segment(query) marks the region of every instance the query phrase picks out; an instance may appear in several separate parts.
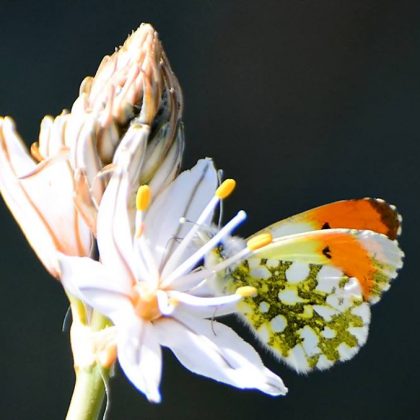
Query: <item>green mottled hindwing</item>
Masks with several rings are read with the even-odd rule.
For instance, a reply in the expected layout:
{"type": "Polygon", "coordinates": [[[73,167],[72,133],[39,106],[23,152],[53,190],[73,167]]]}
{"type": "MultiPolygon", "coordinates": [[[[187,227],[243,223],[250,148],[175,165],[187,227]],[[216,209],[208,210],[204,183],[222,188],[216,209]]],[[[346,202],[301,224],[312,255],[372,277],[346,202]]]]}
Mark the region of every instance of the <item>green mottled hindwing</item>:
{"type": "Polygon", "coordinates": [[[242,286],[254,286],[258,293],[255,297],[249,297],[240,302],[238,308],[239,312],[263,344],[267,346],[273,353],[299,372],[305,372],[315,369],[326,369],[338,361],[343,361],[352,358],[367,339],[370,316],[370,305],[363,300],[361,288],[357,280],[346,276],[338,269],[332,266],[305,263],[297,261],[286,261],[254,257],[243,261],[233,269],[225,273],[225,292],[232,292],[242,286]]]}

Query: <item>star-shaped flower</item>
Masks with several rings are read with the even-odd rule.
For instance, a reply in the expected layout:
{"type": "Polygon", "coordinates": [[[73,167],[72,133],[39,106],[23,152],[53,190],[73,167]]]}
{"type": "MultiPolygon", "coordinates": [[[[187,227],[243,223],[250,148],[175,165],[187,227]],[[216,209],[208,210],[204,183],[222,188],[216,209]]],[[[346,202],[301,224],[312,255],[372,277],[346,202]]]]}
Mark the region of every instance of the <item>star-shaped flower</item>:
{"type": "MultiPolygon", "coordinates": [[[[105,192],[99,209],[97,234],[100,262],[87,258],[59,256],[62,281],[67,290],[110,318],[115,326],[119,363],[130,381],[153,402],[160,401],[159,385],[161,373],[161,346],[169,347],[182,364],[191,371],[240,388],[255,388],[271,395],[282,395],[288,392],[281,379],[265,367],[256,351],[230,328],[214,320],[214,317],[235,312],[236,305],[243,297],[256,292],[253,288],[240,288],[233,295],[202,297],[198,292],[214,273],[200,266],[202,259],[246,217],[242,211],[220,230],[211,231],[211,222],[216,205],[234,188],[234,181],[228,180],[218,188],[217,174],[210,159],[200,160],[192,170],[183,172],[165,189],[152,200],[153,187],[144,185],[133,191],[136,178],[130,172],[129,157],[123,158],[126,149],[122,148],[116,160],[116,170],[105,192]]],[[[221,263],[213,271],[221,270],[260,245],[255,240],[234,257],[221,263]]]]}

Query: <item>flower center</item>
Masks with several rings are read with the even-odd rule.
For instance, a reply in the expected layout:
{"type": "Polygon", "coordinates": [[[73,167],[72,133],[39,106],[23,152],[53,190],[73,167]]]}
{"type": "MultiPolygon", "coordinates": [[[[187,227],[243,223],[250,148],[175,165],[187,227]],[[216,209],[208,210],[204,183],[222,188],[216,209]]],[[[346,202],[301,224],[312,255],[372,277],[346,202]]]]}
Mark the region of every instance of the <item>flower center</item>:
{"type": "Polygon", "coordinates": [[[144,320],[149,321],[154,320],[158,318],[162,315],[159,309],[156,291],[152,286],[145,282],[139,282],[133,289],[132,301],[134,306],[135,311],[138,316],[144,320]]]}

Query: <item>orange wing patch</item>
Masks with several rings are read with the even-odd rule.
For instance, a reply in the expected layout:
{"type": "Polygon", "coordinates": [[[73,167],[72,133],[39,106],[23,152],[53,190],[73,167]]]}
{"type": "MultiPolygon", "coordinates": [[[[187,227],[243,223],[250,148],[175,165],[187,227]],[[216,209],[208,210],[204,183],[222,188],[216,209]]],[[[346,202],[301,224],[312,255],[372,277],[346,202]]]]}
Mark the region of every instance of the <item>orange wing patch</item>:
{"type": "Polygon", "coordinates": [[[320,241],[319,251],[328,259],[330,264],[339,268],[349,277],[356,277],[361,286],[365,300],[369,300],[375,287],[375,282],[381,277],[380,272],[381,266],[376,262],[374,257],[364,245],[361,239],[348,233],[332,232],[325,232],[320,241]]]}
{"type": "Polygon", "coordinates": [[[403,253],[399,248],[397,242],[390,239],[386,236],[369,230],[330,229],[303,233],[278,238],[271,244],[254,253],[260,258],[276,259],[286,261],[298,261],[315,264],[327,265],[339,268],[347,276],[357,278],[362,288],[364,299],[373,303],[379,300],[382,292],[389,289],[391,280],[397,276],[397,269],[401,268],[403,253]]]}
{"type": "Polygon", "coordinates": [[[395,239],[401,233],[401,223],[402,219],[395,207],[380,199],[368,198],[359,199],[345,200],[332,203],[315,208],[288,218],[273,224],[256,234],[267,231],[271,232],[274,238],[278,238],[294,234],[325,229],[345,228],[349,229],[368,230],[383,234],[387,236],[391,239],[395,239]]]}
{"type": "Polygon", "coordinates": [[[325,205],[306,212],[301,215],[309,219],[315,226],[314,230],[330,228],[347,228],[361,230],[370,230],[375,232],[384,234],[391,239],[395,239],[400,234],[401,226],[401,217],[398,213],[395,207],[379,199],[365,198],[363,199],[357,199],[340,201],[325,205]]]}

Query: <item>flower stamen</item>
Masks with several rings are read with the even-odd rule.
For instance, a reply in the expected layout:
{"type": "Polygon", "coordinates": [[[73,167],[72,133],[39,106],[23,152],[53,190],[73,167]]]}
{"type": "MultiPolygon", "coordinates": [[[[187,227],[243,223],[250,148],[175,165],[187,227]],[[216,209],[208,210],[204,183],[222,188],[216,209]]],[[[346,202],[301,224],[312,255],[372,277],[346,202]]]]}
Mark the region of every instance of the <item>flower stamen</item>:
{"type": "MultiPolygon", "coordinates": [[[[190,270],[208,253],[225,237],[231,233],[240,223],[246,219],[246,213],[243,211],[239,211],[237,215],[228,223],[214,236],[211,239],[188,258],[169,275],[163,282],[162,286],[166,286],[170,285],[172,281],[179,277],[183,275],[190,270]]],[[[187,237],[181,243],[181,244],[185,241],[187,237]]],[[[247,253],[249,251],[246,249],[247,253]]]]}
{"type": "Polygon", "coordinates": [[[166,263],[163,272],[164,276],[175,268],[176,268],[179,259],[185,250],[189,245],[202,225],[206,224],[209,216],[213,211],[218,203],[228,197],[233,191],[236,185],[236,181],[232,179],[226,179],[216,190],[214,195],[204,209],[195,223],[174,251],[166,263]]]}
{"type": "Polygon", "coordinates": [[[263,233],[256,236],[248,241],[246,247],[231,257],[224,260],[212,268],[212,272],[216,273],[230,266],[236,262],[247,257],[255,251],[265,246],[270,244],[272,241],[272,235],[269,233],[263,233]]]}

